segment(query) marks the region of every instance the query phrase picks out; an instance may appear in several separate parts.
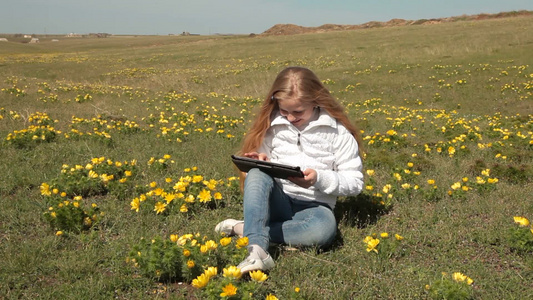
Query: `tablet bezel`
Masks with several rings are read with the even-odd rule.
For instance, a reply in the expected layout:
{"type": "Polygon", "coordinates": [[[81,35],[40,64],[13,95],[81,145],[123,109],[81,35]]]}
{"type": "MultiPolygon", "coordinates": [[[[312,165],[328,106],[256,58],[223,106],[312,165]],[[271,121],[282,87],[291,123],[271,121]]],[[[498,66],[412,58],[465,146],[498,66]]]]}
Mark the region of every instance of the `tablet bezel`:
{"type": "Polygon", "coordinates": [[[232,155],[231,157],[234,164],[238,167],[241,172],[247,172],[253,168],[257,168],[269,175],[273,177],[285,179],[289,177],[304,177],[303,173],[299,167],[291,166],[272,162],[253,159],[246,157],[232,155]]]}

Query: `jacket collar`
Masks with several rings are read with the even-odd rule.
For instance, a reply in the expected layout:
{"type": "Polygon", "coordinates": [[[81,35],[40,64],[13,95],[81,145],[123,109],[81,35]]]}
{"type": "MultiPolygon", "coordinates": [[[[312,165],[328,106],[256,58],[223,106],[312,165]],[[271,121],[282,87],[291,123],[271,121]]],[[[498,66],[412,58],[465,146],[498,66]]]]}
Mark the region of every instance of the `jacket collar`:
{"type": "MultiPolygon", "coordinates": [[[[328,112],[324,109],[320,109],[319,115],[318,119],[311,121],[306,127],[303,131],[309,130],[309,129],[320,126],[328,126],[333,128],[337,128],[337,120],[330,116],[328,112]]],[[[282,125],[286,125],[295,128],[289,121],[278,112],[274,116],[271,122],[271,126],[282,125]]]]}

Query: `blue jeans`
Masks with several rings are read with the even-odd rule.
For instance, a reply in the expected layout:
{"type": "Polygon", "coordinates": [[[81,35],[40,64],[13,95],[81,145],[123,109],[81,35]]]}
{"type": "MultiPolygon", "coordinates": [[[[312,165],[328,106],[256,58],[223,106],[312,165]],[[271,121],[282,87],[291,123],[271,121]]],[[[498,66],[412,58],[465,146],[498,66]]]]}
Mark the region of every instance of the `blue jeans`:
{"type": "Polygon", "coordinates": [[[297,200],[285,194],[279,184],[270,176],[257,169],[252,169],[247,174],[244,185],[244,236],[248,237],[250,245],[257,244],[266,251],[270,242],[287,244],[295,246],[326,246],[332,243],[335,237],[337,228],[336,220],[333,212],[329,206],[315,202],[297,200]]]}

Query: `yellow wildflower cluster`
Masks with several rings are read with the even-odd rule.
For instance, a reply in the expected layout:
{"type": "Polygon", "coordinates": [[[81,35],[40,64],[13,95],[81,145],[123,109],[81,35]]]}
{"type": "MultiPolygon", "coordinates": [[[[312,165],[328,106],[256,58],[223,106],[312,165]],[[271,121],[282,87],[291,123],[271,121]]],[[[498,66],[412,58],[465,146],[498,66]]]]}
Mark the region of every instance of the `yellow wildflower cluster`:
{"type": "Polygon", "coordinates": [[[86,165],[77,164],[73,166],[66,164],[62,164],[60,175],[49,183],[42,183],[41,188],[41,194],[44,196],[52,196],[60,193],[62,197],[69,196],[67,197],[85,196],[104,195],[111,192],[119,198],[123,198],[128,190],[132,188],[133,183],[130,179],[134,176],[137,171],[137,160],[127,161],[115,161],[111,159],[103,157],[94,157],[86,165]]]}
{"type": "Polygon", "coordinates": [[[75,196],[72,198],[67,198],[67,194],[55,188],[51,190],[48,184],[44,183],[40,186],[41,194],[47,198],[48,209],[44,214],[45,219],[49,222],[52,229],[56,230],[56,235],[58,236],[62,235],[65,231],[77,233],[89,229],[94,226],[100,217],[103,216],[103,212],[99,212],[99,208],[96,203],[86,204],[82,196],[75,196]]]}
{"type": "Polygon", "coordinates": [[[386,252],[385,255],[392,256],[397,249],[398,243],[404,239],[404,237],[398,234],[394,234],[394,240],[391,242],[389,238],[389,234],[387,232],[383,232],[378,236],[377,234],[373,234],[365,237],[363,240],[367,248],[366,249],[367,252],[373,252],[377,254],[381,251],[386,252]]]}
{"type": "Polygon", "coordinates": [[[168,240],[162,240],[156,237],[147,243],[142,239],[139,245],[134,246],[127,261],[137,268],[157,278],[170,278],[179,274],[190,281],[191,285],[198,290],[204,296],[209,298],[243,296],[250,297],[261,291],[264,282],[268,279],[268,275],[259,270],[248,273],[251,280],[244,280],[240,269],[233,264],[244,258],[248,253],[246,248],[248,241],[247,237],[239,238],[222,237],[218,243],[198,233],[194,234],[189,233],[184,235],[171,234],[168,240]],[[217,266],[226,265],[220,273],[217,266]],[[183,265],[178,265],[178,261],[183,261],[183,265]]]}
{"type": "MultiPolygon", "coordinates": [[[[161,186],[155,181],[149,184],[150,190],[134,198],[130,204],[132,210],[139,212],[144,203],[151,203],[148,205],[153,205],[153,209],[158,215],[168,211],[172,211],[176,208],[179,212],[184,213],[188,212],[192,208],[197,208],[199,204],[205,205],[213,201],[218,201],[223,199],[222,193],[216,190],[218,187],[223,185],[223,181],[212,179],[206,180],[203,175],[196,174],[182,176],[174,182],[171,178],[167,178],[161,186]]],[[[170,155],[167,157],[162,159],[170,159],[170,155]]],[[[195,166],[194,171],[198,170],[195,166]]],[[[185,169],[186,172],[191,169],[185,169]]]]}
{"type": "Polygon", "coordinates": [[[465,282],[469,285],[472,285],[474,281],[469,277],[465,275],[462,273],[458,272],[454,272],[452,275],[453,280],[454,280],[457,282],[465,282]]]}
{"type": "MultiPolygon", "coordinates": [[[[528,227],[530,224],[529,220],[527,218],[519,216],[514,216],[513,218],[515,223],[519,225],[521,227],[528,227]]],[[[533,234],[533,224],[530,228],[531,233],[533,234]]]]}

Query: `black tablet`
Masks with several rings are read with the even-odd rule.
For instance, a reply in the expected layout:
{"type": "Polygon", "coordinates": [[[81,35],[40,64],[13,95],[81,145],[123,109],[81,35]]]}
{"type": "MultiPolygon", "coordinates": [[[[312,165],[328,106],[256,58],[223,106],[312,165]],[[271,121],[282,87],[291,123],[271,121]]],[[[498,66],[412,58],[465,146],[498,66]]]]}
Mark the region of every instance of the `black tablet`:
{"type": "Polygon", "coordinates": [[[232,155],[232,159],[235,165],[243,172],[247,172],[253,168],[257,168],[273,177],[285,179],[289,177],[305,177],[299,167],[290,166],[271,162],[258,160],[249,158],[232,155]]]}

